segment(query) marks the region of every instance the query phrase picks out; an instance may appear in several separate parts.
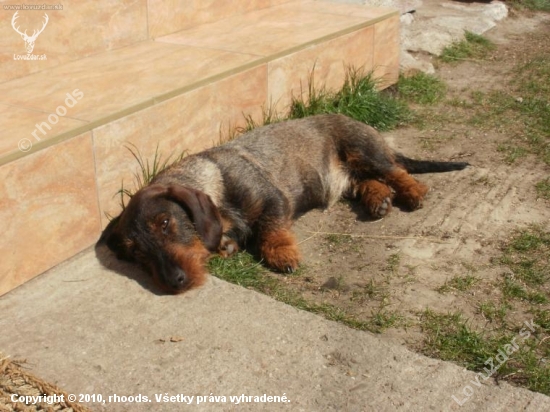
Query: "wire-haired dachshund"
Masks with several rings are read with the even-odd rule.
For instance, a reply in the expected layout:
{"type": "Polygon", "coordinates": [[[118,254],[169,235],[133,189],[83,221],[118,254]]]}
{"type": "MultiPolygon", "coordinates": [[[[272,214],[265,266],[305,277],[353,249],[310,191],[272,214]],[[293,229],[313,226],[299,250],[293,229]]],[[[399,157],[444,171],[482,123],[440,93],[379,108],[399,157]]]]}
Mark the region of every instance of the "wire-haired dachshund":
{"type": "Polygon", "coordinates": [[[105,242],[118,258],[138,262],[169,292],[178,293],[203,284],[207,273],[206,265],[209,254],[218,253],[227,256],[244,247],[251,247],[267,266],[281,272],[291,272],[297,269],[301,258],[295,237],[291,231],[291,225],[298,216],[314,208],[327,208],[343,196],[357,199],[372,217],[379,218],[388,214],[394,201],[412,210],[420,208],[429,188],[408,174],[463,170],[469,163],[413,160],[395,152],[387,146],[376,130],[369,126],[341,115],[319,115],[303,119],[286,121],[258,128],[224,144],[187,157],[158,174],[151,183],[134,194],[123,212],[110,222],[98,242],[105,242]]]}

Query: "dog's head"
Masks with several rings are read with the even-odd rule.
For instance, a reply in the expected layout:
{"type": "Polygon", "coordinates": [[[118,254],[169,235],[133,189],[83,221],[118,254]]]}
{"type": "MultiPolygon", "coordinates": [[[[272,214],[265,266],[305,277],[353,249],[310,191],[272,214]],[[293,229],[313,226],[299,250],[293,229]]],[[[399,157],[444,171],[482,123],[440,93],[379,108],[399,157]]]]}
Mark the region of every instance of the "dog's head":
{"type": "Polygon", "coordinates": [[[116,254],[118,258],[139,263],[165,288],[174,293],[180,293],[203,283],[207,272],[205,266],[209,253],[217,251],[222,237],[222,225],[219,211],[207,194],[191,188],[178,185],[168,185],[152,184],[138,191],[132,198],[122,213],[108,224],[99,241],[104,243],[116,254]]]}

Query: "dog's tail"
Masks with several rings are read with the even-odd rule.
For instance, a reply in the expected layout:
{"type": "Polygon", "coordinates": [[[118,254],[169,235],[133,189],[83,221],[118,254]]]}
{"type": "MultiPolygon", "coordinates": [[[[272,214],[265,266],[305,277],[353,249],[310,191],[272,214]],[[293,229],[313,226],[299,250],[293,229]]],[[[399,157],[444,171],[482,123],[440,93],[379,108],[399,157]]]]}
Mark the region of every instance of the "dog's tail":
{"type": "Polygon", "coordinates": [[[460,170],[462,170],[471,165],[465,162],[453,162],[437,161],[417,160],[411,159],[401,154],[397,153],[396,152],[395,157],[396,162],[404,167],[408,173],[416,174],[429,173],[436,173],[460,170]]]}

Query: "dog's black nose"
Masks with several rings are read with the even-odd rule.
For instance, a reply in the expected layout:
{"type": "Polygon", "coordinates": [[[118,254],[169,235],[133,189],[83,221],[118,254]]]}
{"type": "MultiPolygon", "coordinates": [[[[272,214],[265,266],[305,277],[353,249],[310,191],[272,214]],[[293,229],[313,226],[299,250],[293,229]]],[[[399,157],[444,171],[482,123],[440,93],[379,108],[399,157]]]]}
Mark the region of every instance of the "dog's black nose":
{"type": "Polygon", "coordinates": [[[176,292],[182,291],[182,290],[186,289],[188,281],[188,277],[186,275],[185,271],[179,268],[175,268],[169,275],[165,277],[167,285],[171,289],[176,292]]]}

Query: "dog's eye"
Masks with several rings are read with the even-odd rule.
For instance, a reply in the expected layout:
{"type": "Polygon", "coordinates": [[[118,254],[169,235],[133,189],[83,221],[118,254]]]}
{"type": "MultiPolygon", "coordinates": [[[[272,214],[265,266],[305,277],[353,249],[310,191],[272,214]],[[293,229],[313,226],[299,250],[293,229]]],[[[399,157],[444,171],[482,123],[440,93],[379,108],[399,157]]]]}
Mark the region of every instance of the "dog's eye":
{"type": "Polygon", "coordinates": [[[163,232],[166,233],[168,228],[169,223],[169,219],[164,219],[162,222],[161,227],[163,232]]]}

